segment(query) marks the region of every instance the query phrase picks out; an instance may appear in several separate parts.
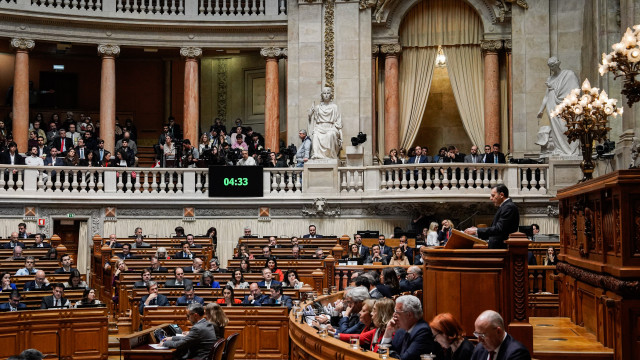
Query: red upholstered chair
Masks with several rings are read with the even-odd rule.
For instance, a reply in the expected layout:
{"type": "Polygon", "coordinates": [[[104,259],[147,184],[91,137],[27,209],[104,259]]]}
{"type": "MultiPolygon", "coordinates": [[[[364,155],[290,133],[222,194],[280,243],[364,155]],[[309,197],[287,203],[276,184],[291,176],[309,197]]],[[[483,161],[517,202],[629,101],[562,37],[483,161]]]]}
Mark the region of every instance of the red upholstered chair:
{"type": "Polygon", "coordinates": [[[224,354],[222,358],[222,360],[234,360],[237,346],[237,341],[239,334],[240,333],[234,333],[227,337],[226,342],[224,354]]]}

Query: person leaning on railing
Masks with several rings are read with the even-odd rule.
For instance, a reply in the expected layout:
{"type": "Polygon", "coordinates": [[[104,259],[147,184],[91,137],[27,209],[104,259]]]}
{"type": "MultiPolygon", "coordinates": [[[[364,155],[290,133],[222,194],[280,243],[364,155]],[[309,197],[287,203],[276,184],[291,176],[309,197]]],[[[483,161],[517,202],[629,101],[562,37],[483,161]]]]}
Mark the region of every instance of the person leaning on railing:
{"type": "Polygon", "coordinates": [[[336,300],[331,316],[331,324],[337,334],[344,333],[348,328],[355,333],[359,333],[363,328],[354,327],[359,323],[359,314],[365,300],[370,299],[369,290],[361,286],[350,289],[346,293],[343,300],[336,300]],[[345,312],[343,316],[343,311],[345,312]]]}
{"type": "MultiPolygon", "coordinates": [[[[391,299],[383,298],[377,300],[371,299],[365,301],[365,306],[368,304],[372,304],[372,309],[369,316],[371,319],[373,325],[365,331],[363,331],[359,334],[340,334],[339,337],[341,341],[349,342],[351,338],[358,337],[362,348],[375,352],[377,352],[378,346],[385,332],[385,329],[388,323],[393,317],[395,302],[391,299]]],[[[361,311],[361,322],[363,318],[361,311]]]]}

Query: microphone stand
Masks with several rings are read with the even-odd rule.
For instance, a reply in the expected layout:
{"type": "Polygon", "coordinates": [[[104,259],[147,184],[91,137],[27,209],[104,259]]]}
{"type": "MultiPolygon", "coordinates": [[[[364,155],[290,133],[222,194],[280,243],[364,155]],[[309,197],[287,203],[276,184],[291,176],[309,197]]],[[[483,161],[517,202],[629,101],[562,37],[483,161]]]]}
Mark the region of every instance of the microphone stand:
{"type": "Polygon", "coordinates": [[[472,215],[465,219],[461,222],[458,225],[459,228],[462,229],[462,227],[461,225],[473,218],[473,217],[479,213],[479,209],[478,211],[475,211],[472,215]]]}
{"type": "Polygon", "coordinates": [[[60,335],[58,330],[56,330],[57,347],[58,357],[59,360],[61,359],[61,344],[60,335]]]}

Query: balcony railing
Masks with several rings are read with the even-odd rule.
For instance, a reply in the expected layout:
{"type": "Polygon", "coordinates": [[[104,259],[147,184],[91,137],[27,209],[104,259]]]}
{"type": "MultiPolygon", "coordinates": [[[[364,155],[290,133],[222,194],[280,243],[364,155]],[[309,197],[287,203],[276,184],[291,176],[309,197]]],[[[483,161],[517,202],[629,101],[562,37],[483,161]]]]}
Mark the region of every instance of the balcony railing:
{"type": "Polygon", "coordinates": [[[281,0],[0,0],[0,10],[5,9],[28,12],[29,14],[40,13],[49,14],[53,16],[62,15],[76,15],[80,16],[118,19],[155,20],[204,20],[237,21],[274,20],[287,20],[287,0],[281,0]]]}
{"type": "MultiPolygon", "coordinates": [[[[389,166],[343,167],[337,168],[338,188],[328,192],[325,196],[386,197],[416,196],[426,198],[444,196],[454,198],[485,197],[492,186],[503,183],[509,188],[511,197],[551,197],[547,190],[548,165],[495,165],[469,166],[454,163],[449,165],[441,164],[418,164],[389,166]]],[[[3,196],[40,195],[55,198],[72,196],[79,198],[95,196],[118,197],[138,196],[144,198],[178,194],[190,198],[206,198],[208,194],[208,168],[108,168],[86,167],[37,167],[0,165],[0,192],[3,196]]],[[[303,168],[265,168],[263,172],[263,183],[264,197],[273,199],[281,197],[302,198],[319,196],[312,193],[307,194],[303,185],[306,174],[303,168]]]]}

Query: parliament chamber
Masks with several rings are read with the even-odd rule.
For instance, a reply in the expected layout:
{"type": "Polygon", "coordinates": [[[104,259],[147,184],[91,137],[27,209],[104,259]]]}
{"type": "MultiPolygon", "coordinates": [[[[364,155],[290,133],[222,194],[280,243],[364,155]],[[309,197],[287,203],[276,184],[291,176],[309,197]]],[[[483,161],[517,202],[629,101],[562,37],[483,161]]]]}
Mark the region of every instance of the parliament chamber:
{"type": "MultiPolygon", "coordinates": [[[[0,359],[25,359],[21,352],[34,348],[50,359],[185,359],[180,350],[162,347],[168,337],[195,328],[193,304],[203,303],[206,321],[217,324],[216,339],[208,358],[225,359],[339,360],[384,358],[385,343],[378,338],[369,345],[342,335],[336,317],[352,321],[353,290],[368,285],[370,294],[396,300],[407,295],[419,299],[425,323],[449,313],[460,325],[462,337],[480,350],[488,343],[476,324],[487,309],[501,314],[504,330],[537,360],[636,360],[640,358],[640,183],[638,134],[640,130],[638,67],[640,59],[640,2],[636,0],[0,0],[0,229],[0,359]],[[495,247],[493,229],[506,207],[494,200],[499,188],[519,219],[495,247]],[[604,106],[596,137],[578,126],[589,114],[581,111],[604,106]],[[392,268],[404,291],[381,294],[392,268]],[[221,325],[209,319],[216,308],[221,325]]],[[[433,352],[438,360],[451,359],[451,350],[433,352]]],[[[428,342],[440,344],[435,329],[428,342]]]]}

